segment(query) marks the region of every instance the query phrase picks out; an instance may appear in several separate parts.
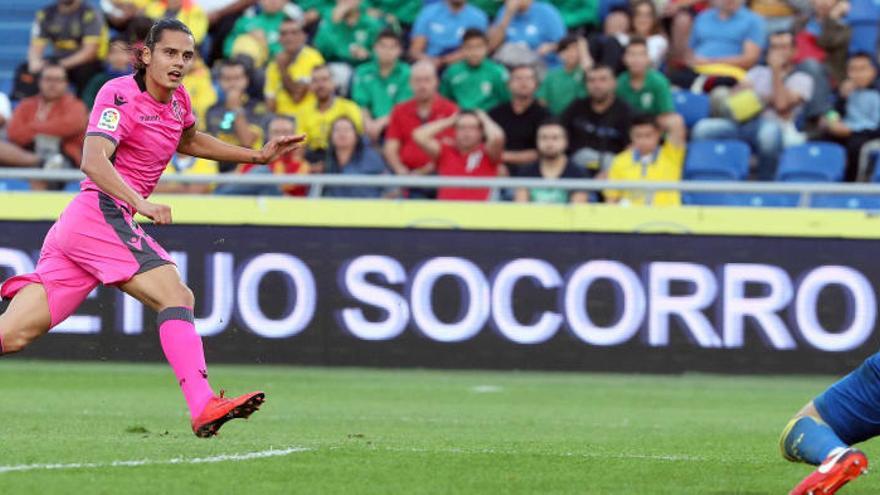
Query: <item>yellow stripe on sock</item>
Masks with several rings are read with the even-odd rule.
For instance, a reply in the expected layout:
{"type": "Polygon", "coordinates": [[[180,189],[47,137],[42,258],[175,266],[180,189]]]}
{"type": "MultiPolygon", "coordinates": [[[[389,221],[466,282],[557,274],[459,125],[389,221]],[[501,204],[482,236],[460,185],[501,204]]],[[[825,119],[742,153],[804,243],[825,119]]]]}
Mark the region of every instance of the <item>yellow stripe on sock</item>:
{"type": "Polygon", "coordinates": [[[786,440],[797,422],[805,416],[799,416],[790,420],[784,429],[779,439],[779,448],[782,455],[785,459],[791,462],[803,462],[802,460],[791,456],[786,452],[785,445],[786,440]]]}

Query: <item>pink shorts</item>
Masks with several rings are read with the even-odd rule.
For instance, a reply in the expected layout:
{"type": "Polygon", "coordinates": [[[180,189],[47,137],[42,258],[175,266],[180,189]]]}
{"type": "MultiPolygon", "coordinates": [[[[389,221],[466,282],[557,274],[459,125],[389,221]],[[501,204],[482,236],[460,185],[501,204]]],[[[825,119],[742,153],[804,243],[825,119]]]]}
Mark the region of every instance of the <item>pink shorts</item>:
{"type": "Polygon", "coordinates": [[[172,262],[169,254],[134,221],[130,207],[102,192],[90,190],[79,193],[63,212],[45,238],[37,265],[34,273],[16,276],[5,281],[0,289],[0,296],[8,300],[25,286],[34,283],[41,283],[47,292],[52,324],[56,326],[72,314],[98,284],[115,285],[127,282],[135,275],[172,262]]]}

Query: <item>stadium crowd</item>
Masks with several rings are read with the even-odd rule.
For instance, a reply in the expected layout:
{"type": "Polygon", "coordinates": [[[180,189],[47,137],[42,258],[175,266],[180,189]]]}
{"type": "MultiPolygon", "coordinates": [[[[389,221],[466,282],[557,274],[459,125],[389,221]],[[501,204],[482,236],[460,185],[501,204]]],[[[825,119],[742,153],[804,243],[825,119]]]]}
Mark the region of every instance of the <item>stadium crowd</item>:
{"type": "MultiPolygon", "coordinates": [[[[78,165],[89,108],[103,82],[131,71],[132,57],[155,19],[174,16],[191,27],[200,53],[185,81],[202,129],[232,143],[259,149],[268,136],[300,132],[308,135],[308,148],[265,166],[213,162],[177,155],[167,170],[188,174],[382,174],[490,177],[499,176],[680,181],[689,140],[739,139],[753,150],[751,179],[773,180],[782,150],[811,140],[836,141],[847,148],[846,181],[864,180],[864,159],[880,135],[880,97],[875,46],[855,50],[847,0],[633,0],[629,3],[588,0],[425,0],[301,0],[60,0],[36,13],[28,58],[18,67],[10,99],[0,93],[0,161],[6,166],[60,168],[78,165]],[[695,117],[687,102],[701,94],[709,109],[695,117]]],[[[507,191],[503,199],[526,202],[575,202],[598,201],[679,205],[679,194],[606,191],[600,195],[547,189],[507,191]]],[[[370,187],[335,187],[322,190],[324,197],[392,197],[489,200],[491,191],[475,189],[392,190],[370,187]]],[[[306,186],[189,185],[162,183],[160,192],[308,196],[306,186]]],[[[51,184],[33,184],[33,188],[59,187],[51,184]]]]}

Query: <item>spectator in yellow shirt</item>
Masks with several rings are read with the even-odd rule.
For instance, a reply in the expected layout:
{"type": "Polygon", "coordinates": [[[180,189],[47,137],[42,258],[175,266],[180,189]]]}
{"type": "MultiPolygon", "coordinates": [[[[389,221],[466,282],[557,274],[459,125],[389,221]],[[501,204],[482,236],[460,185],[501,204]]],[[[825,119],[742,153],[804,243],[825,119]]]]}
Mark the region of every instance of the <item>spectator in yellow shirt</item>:
{"type": "MultiPolygon", "coordinates": [[[[200,158],[197,158],[179,153],[175,153],[172,157],[163,174],[181,174],[189,176],[196,175],[213,175],[218,174],[218,166],[217,162],[200,158]]],[[[210,194],[215,186],[212,184],[180,183],[163,181],[158,184],[155,192],[160,193],[203,194],[210,194]]]]}
{"type": "Polygon", "coordinates": [[[332,123],[340,117],[344,116],[349,118],[355,125],[359,134],[364,131],[362,113],[360,108],[354,101],[335,95],[335,84],[330,69],[323,64],[313,70],[311,78],[311,86],[317,100],[315,104],[301,110],[299,118],[300,129],[307,137],[307,141],[311,155],[309,161],[315,161],[315,154],[324,152],[327,148],[329,135],[332,123]]]}
{"type": "Polygon", "coordinates": [[[147,5],[143,13],[155,21],[164,18],[175,18],[179,20],[189,27],[192,33],[196,45],[200,45],[206,36],[209,26],[208,17],[204,10],[193,0],[154,0],[147,5]]]}
{"type": "Polygon", "coordinates": [[[324,64],[324,59],[318,51],[306,44],[306,34],[301,22],[288,19],[283,22],[280,27],[280,39],[283,49],[268,66],[266,72],[266,80],[264,90],[265,100],[270,111],[283,115],[296,117],[300,121],[299,113],[303,108],[314,106],[316,100],[310,89],[311,74],[314,68],[324,64]]]}
{"type": "Polygon", "coordinates": [[[190,71],[184,78],[183,83],[190,97],[193,110],[197,117],[197,124],[199,129],[204,129],[205,118],[207,110],[217,102],[218,96],[213,84],[210,70],[205,64],[197,49],[190,71]]]}
{"type": "MultiPolygon", "coordinates": [[[[630,130],[631,146],[614,158],[607,178],[611,180],[642,180],[668,182],[680,181],[686,149],[684,131],[678,128],[670,129],[666,136],[665,144],[660,144],[662,136],[660,127],[655,116],[639,115],[633,118],[630,130]]],[[[659,191],[655,192],[637,191],[605,190],[604,194],[607,202],[629,204],[663,206],[677,206],[681,204],[679,191],[659,191]]]]}

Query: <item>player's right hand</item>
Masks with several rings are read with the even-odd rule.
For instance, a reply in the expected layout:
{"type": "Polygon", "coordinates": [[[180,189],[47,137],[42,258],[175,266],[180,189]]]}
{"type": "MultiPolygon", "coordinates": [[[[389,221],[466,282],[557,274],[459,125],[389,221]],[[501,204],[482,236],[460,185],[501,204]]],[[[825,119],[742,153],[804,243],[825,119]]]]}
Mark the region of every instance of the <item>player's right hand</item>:
{"type": "Polygon", "coordinates": [[[136,209],[140,214],[149,218],[157,225],[163,225],[172,223],[171,207],[165,205],[152,203],[143,199],[136,207],[136,209]]]}

